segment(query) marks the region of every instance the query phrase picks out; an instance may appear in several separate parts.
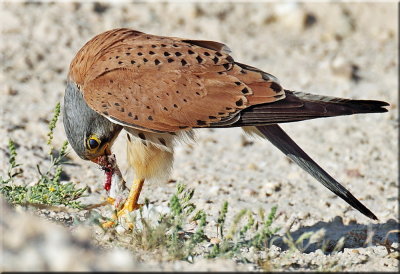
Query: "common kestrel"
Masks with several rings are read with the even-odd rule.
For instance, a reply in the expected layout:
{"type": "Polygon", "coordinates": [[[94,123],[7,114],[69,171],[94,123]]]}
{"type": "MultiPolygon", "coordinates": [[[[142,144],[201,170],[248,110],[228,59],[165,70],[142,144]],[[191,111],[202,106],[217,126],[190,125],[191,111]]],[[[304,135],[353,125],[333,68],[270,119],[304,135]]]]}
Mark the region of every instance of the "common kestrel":
{"type": "Polygon", "coordinates": [[[83,159],[92,161],[103,166],[108,166],[107,155],[111,154],[111,145],[123,128],[127,133],[127,152],[129,164],[135,171],[135,178],[128,198],[119,214],[136,209],[139,195],[145,180],[168,172],[172,165],[174,144],[179,140],[193,134],[193,129],[241,127],[248,132],[259,135],[267,139],[291,159],[326,187],[369,218],[377,220],[377,217],[317,164],[280,128],[278,124],[318,118],[361,113],[374,113],[387,112],[388,103],[374,100],[355,100],[323,96],[283,89],[276,77],[257,68],[234,61],[227,46],[219,42],[177,38],[152,35],[129,29],[124,28],[107,31],[96,36],[84,45],[76,55],[70,66],[64,100],[64,125],[69,142],[77,154],[83,159]]]}

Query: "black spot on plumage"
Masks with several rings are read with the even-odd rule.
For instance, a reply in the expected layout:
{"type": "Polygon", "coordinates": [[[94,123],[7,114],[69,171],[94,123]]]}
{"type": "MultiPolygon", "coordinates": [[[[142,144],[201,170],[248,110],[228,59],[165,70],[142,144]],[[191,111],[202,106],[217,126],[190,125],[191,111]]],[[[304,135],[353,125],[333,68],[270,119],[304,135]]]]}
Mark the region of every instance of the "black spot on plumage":
{"type": "Polygon", "coordinates": [[[231,64],[227,63],[225,64],[223,64],[223,65],[226,70],[230,70],[231,66],[231,64]]]}
{"type": "Polygon", "coordinates": [[[166,45],[165,44],[161,44],[161,47],[166,47],[166,45]]]}
{"type": "Polygon", "coordinates": [[[236,82],[234,83],[238,86],[241,85],[241,82],[236,82]]]}
{"type": "Polygon", "coordinates": [[[244,74],[248,73],[246,71],[242,69],[240,72],[243,74],[244,74]]]}
{"type": "Polygon", "coordinates": [[[178,107],[175,103],[173,106],[174,108],[178,108],[178,107]]]}
{"type": "Polygon", "coordinates": [[[146,138],[144,134],[143,133],[139,133],[138,135],[142,140],[146,140],[146,138]]]}
{"type": "Polygon", "coordinates": [[[123,107],[121,107],[120,111],[123,112],[125,111],[123,107]]]}
{"type": "Polygon", "coordinates": [[[196,59],[198,62],[199,63],[200,63],[204,60],[198,55],[196,58],[196,59]]]}
{"type": "Polygon", "coordinates": [[[108,95],[112,95],[112,93],[111,92],[107,92],[108,95]]]}
{"type": "Polygon", "coordinates": [[[174,59],[170,58],[167,59],[168,63],[170,63],[174,61],[174,59]]]}
{"type": "Polygon", "coordinates": [[[233,109],[230,107],[226,107],[226,111],[227,109],[228,111],[233,109]]]}
{"type": "Polygon", "coordinates": [[[134,120],[138,120],[138,116],[136,115],[135,114],[134,120]]]}
{"type": "Polygon", "coordinates": [[[197,125],[201,126],[202,125],[207,125],[205,121],[201,120],[197,120],[196,123],[197,121],[197,125]]]}
{"type": "Polygon", "coordinates": [[[244,100],[240,99],[239,100],[235,102],[236,106],[242,106],[243,105],[243,101],[244,100]]]}
{"type": "Polygon", "coordinates": [[[180,47],[176,44],[173,44],[173,47],[180,47]]]}
{"type": "Polygon", "coordinates": [[[102,104],[103,109],[104,108],[107,108],[107,104],[102,104]]]}
{"type": "Polygon", "coordinates": [[[218,115],[225,115],[225,113],[223,112],[218,112],[218,115]]]}
{"type": "Polygon", "coordinates": [[[183,99],[183,100],[186,104],[187,100],[187,99],[183,99]]]}
{"type": "Polygon", "coordinates": [[[144,54],[140,52],[137,53],[138,56],[142,56],[144,54]]]}
{"type": "Polygon", "coordinates": [[[148,120],[153,120],[153,117],[152,116],[148,116],[148,120]]]}
{"type": "Polygon", "coordinates": [[[179,94],[179,90],[176,90],[176,93],[179,94]]]}
{"type": "Polygon", "coordinates": [[[129,117],[133,117],[133,115],[130,111],[128,114],[129,117]]]}
{"type": "Polygon", "coordinates": [[[101,112],[105,115],[108,115],[108,112],[106,111],[101,112]]]}
{"type": "Polygon", "coordinates": [[[178,57],[182,55],[180,52],[175,52],[175,55],[178,56],[178,57]]]}
{"type": "Polygon", "coordinates": [[[248,94],[249,92],[250,91],[246,88],[243,88],[241,92],[244,94],[248,94]]]}
{"type": "Polygon", "coordinates": [[[149,51],[150,56],[151,55],[154,55],[156,53],[152,51],[149,51]]]}
{"type": "Polygon", "coordinates": [[[282,87],[278,84],[274,82],[273,81],[270,85],[270,88],[277,93],[282,91],[282,87]]]}
{"type": "Polygon", "coordinates": [[[223,55],[219,52],[216,52],[217,57],[218,56],[222,56],[223,55]]]}
{"type": "Polygon", "coordinates": [[[209,116],[209,119],[216,119],[218,117],[213,116],[209,116]]]}
{"type": "Polygon", "coordinates": [[[136,62],[133,60],[131,60],[131,64],[135,64],[136,62]]]}
{"type": "Polygon", "coordinates": [[[109,80],[110,83],[113,83],[113,80],[109,80]]]}
{"type": "Polygon", "coordinates": [[[117,59],[121,56],[117,56],[115,58],[117,59]]]}
{"type": "MultiPolygon", "coordinates": [[[[180,129],[184,129],[188,128],[188,126],[179,126],[180,129]]],[[[172,135],[176,135],[176,133],[172,132],[169,133],[172,135]]]]}
{"type": "Polygon", "coordinates": [[[161,64],[159,63],[161,62],[157,59],[155,59],[154,63],[155,61],[155,65],[161,64]]]}
{"type": "Polygon", "coordinates": [[[115,106],[120,106],[120,104],[118,103],[114,103],[115,106]]]}
{"type": "Polygon", "coordinates": [[[119,61],[118,64],[120,64],[120,65],[124,63],[121,61],[119,61]]]}
{"type": "Polygon", "coordinates": [[[151,45],[152,48],[156,48],[158,46],[154,45],[151,45]]]}
{"type": "Polygon", "coordinates": [[[166,146],[166,141],[162,138],[158,138],[159,142],[163,145],[166,146]]]}
{"type": "Polygon", "coordinates": [[[196,52],[193,52],[193,51],[189,49],[188,52],[190,54],[194,54],[196,52]]]}
{"type": "Polygon", "coordinates": [[[227,56],[225,59],[226,61],[230,63],[234,63],[234,59],[230,56],[227,56]]]}
{"type": "Polygon", "coordinates": [[[151,107],[150,106],[146,106],[147,109],[151,109],[151,107]]]}
{"type": "Polygon", "coordinates": [[[183,58],[181,61],[182,66],[185,66],[187,63],[183,58]]]}
{"type": "Polygon", "coordinates": [[[206,56],[210,56],[210,53],[208,52],[204,52],[205,57],[206,56]]]}
{"type": "Polygon", "coordinates": [[[217,64],[219,60],[219,58],[217,57],[215,57],[212,59],[215,64],[217,64]]]}
{"type": "Polygon", "coordinates": [[[166,111],[168,111],[168,108],[166,107],[162,108],[166,111]]]}
{"type": "Polygon", "coordinates": [[[170,56],[170,53],[168,52],[164,52],[164,56],[170,56]]]}
{"type": "Polygon", "coordinates": [[[148,59],[144,58],[143,59],[143,60],[145,63],[148,62],[148,59]]]}
{"type": "Polygon", "coordinates": [[[196,95],[200,96],[200,93],[198,92],[196,92],[196,95]]]}
{"type": "Polygon", "coordinates": [[[129,52],[124,53],[128,56],[132,53],[129,52]]]}

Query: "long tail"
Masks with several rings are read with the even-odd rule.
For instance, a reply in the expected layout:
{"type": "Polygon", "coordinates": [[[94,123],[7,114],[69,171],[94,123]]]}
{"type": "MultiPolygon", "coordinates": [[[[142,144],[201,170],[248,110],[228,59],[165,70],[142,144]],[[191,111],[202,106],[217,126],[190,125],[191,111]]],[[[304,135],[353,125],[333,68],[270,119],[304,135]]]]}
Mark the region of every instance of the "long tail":
{"type": "Polygon", "coordinates": [[[316,95],[307,93],[285,90],[286,98],[272,103],[267,103],[253,106],[246,109],[239,113],[235,122],[227,126],[256,126],[292,122],[317,118],[356,114],[359,113],[380,113],[389,111],[384,106],[390,105],[384,101],[368,100],[355,100],[332,97],[316,95]]]}
{"type": "Polygon", "coordinates": [[[371,219],[378,220],[376,216],[346,189],[326,172],[316,163],[278,126],[276,125],[261,126],[257,126],[257,128],[268,140],[302,168],[330,190],[344,200],[353,207],[371,219]]]}

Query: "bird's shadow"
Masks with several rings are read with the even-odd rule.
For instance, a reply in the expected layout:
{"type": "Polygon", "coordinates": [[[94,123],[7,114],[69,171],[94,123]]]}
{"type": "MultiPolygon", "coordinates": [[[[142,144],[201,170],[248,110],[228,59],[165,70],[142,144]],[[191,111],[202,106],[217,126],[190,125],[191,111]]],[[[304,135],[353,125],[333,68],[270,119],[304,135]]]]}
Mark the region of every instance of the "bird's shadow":
{"type": "MultiPolygon", "coordinates": [[[[392,245],[394,243],[399,243],[400,229],[400,223],[394,219],[390,219],[384,223],[364,225],[354,222],[344,225],[341,217],[337,216],[330,222],[319,222],[311,226],[302,227],[295,231],[289,233],[293,243],[299,242],[297,244],[303,253],[310,253],[320,249],[327,254],[337,251],[343,250],[343,248],[358,248],[370,246],[384,246],[389,252],[396,250],[392,245]],[[325,229],[325,233],[321,240],[311,244],[308,237],[308,239],[301,240],[302,234],[310,232],[315,233],[321,229],[325,229]],[[343,245],[337,250],[338,243],[342,237],[343,239],[343,245]]],[[[284,242],[284,237],[288,238],[287,234],[274,239],[273,240],[273,245],[280,247],[282,251],[288,250],[290,249],[289,245],[284,242]]]]}

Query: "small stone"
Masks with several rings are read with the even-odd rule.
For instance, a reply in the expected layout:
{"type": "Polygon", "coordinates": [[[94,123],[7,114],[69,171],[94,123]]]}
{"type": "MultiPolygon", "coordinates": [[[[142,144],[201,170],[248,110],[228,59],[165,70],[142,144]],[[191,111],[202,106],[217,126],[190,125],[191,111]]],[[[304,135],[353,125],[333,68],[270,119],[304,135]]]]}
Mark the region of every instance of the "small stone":
{"type": "Polygon", "coordinates": [[[258,166],[257,165],[253,163],[249,163],[247,167],[249,170],[254,170],[254,171],[258,170],[258,166]]]}
{"type": "Polygon", "coordinates": [[[119,225],[115,227],[115,231],[119,234],[124,234],[127,230],[121,225],[119,225]]]}
{"type": "Polygon", "coordinates": [[[210,243],[216,245],[214,244],[218,244],[222,241],[218,238],[214,237],[210,239],[210,243]]]}

